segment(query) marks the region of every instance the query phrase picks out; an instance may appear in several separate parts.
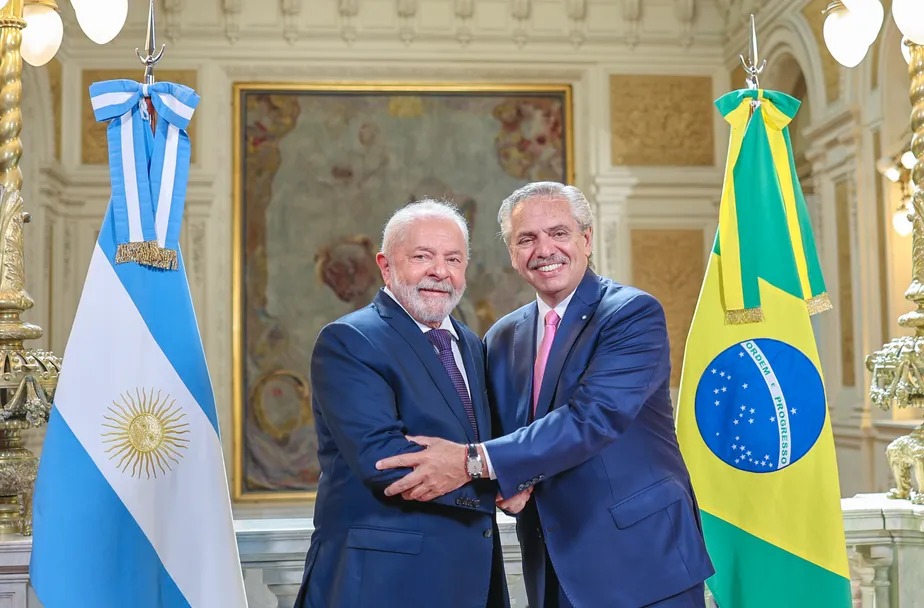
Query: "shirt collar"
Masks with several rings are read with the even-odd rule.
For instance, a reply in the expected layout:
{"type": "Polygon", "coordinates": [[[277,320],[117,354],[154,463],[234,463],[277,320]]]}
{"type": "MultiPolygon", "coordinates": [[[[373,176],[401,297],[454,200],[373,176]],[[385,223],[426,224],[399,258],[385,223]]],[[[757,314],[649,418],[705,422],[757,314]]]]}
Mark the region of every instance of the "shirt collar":
{"type": "MultiPolygon", "coordinates": [[[[576,287],[570,294],[557,305],[554,308],[560,319],[564,318],[565,311],[576,291],[576,287]]],[[[545,316],[552,308],[541,299],[537,293],[538,317],[540,322],[544,323],[545,316]]]]}
{"type": "MultiPolygon", "coordinates": [[[[433,328],[416,320],[407,310],[399,300],[395,296],[387,286],[382,289],[388,296],[392,298],[417,325],[424,333],[428,332],[433,328]]],[[[447,330],[457,342],[459,339],[458,334],[448,315],[443,320],[439,328],[447,330]]]]}

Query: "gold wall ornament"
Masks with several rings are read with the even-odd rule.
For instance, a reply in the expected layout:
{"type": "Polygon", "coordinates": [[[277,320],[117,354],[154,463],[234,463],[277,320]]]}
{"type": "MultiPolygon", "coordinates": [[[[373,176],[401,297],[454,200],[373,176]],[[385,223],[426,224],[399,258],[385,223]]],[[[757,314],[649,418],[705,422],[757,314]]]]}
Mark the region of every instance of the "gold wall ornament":
{"type": "Polygon", "coordinates": [[[188,446],[189,424],[184,421],[186,416],[181,407],[176,405],[176,400],[153,388],[148,391],[141,389],[121,395],[122,402],[112,402],[102,426],[106,429],[102,434],[104,444],[108,445],[106,452],[123,474],[129,472],[131,477],[157,478],[158,474],[165,475],[179,462],[188,446]]]}
{"type": "MultiPolygon", "coordinates": [[[[880,350],[866,357],[866,367],[872,374],[869,394],[872,402],[882,409],[915,407],[924,409],[924,161],[924,46],[910,44],[909,72],[911,79],[910,95],[912,106],[911,120],[912,134],[911,148],[916,160],[912,173],[912,181],[915,185],[912,197],[912,281],[904,296],[915,305],[915,309],[899,317],[899,325],[914,330],[914,335],[894,338],[880,350]]],[[[924,504],[924,423],[909,435],[895,440],[887,447],[887,458],[897,485],[888,492],[889,498],[910,499],[915,504],[924,504]],[[916,489],[912,490],[911,469],[915,471],[916,489]]]]}
{"type": "Polygon", "coordinates": [[[251,397],[257,425],[276,441],[282,442],[288,439],[292,432],[302,424],[313,423],[313,413],[311,407],[311,394],[310,385],[302,375],[294,371],[285,369],[278,369],[264,375],[255,383],[251,397]],[[286,404],[297,403],[296,411],[287,411],[286,404]]]}
{"type": "Polygon", "coordinates": [[[633,285],[650,293],[660,301],[664,309],[671,348],[671,386],[679,386],[685,344],[696,306],[701,286],[701,278],[705,272],[704,249],[704,235],[701,229],[632,229],[631,234],[631,261],[633,285]]]}
{"type": "Polygon", "coordinates": [[[614,75],[610,76],[611,165],[616,166],[714,166],[714,120],[703,120],[704,116],[714,116],[712,79],[707,76],[614,75]]]}

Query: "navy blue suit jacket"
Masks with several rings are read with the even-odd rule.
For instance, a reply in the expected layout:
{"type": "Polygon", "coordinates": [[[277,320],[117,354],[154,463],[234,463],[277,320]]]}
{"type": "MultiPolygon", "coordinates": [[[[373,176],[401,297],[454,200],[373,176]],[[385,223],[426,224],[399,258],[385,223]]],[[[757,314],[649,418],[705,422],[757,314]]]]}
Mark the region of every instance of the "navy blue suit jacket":
{"type": "MultiPolygon", "coordinates": [[[[429,340],[408,314],[388,295],[380,291],[371,305],[324,327],[317,339],[311,363],[314,414],[319,443],[318,454],[322,472],[316,500],[313,533],[296,608],[382,608],[430,605],[452,608],[508,607],[499,539],[494,516],[497,484],[489,480],[474,481],[432,502],[405,501],[400,497],[384,497],[383,489],[408,473],[408,469],[377,471],[374,464],[382,458],[423,449],[405,439],[405,435],[436,436],[460,443],[475,442],[473,431],[460,399],[429,340]]],[[[454,321],[481,437],[492,436],[484,373],[483,342],[462,324],[454,321]]]]}
{"type": "Polygon", "coordinates": [[[541,386],[535,420],[531,425],[532,380],[536,351],[537,304],[531,303],[499,320],[486,335],[489,389],[502,437],[485,443],[503,496],[507,497],[533,485],[532,499],[517,521],[530,606],[541,606],[536,592],[544,573],[543,540],[563,590],[576,608],[636,608],[664,599],[703,581],[714,572],[704,544],[696,502],[676,438],[669,389],[670,368],[668,336],[662,308],[655,298],[637,289],[619,284],[588,271],[571,299],[556,334],[541,386]]]}

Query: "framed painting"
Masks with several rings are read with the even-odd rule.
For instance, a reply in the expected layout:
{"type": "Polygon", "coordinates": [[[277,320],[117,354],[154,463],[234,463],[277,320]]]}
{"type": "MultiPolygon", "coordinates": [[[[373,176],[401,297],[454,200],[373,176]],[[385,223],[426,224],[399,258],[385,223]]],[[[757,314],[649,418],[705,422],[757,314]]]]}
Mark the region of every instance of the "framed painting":
{"type": "Polygon", "coordinates": [[[470,225],[472,250],[464,299],[454,314],[482,335],[499,317],[535,296],[516,274],[498,234],[497,214],[501,201],[516,188],[534,180],[573,182],[572,106],[570,85],[513,85],[277,84],[237,83],[234,89],[234,156],[233,371],[234,421],[233,480],[235,500],[313,499],[320,471],[312,412],[309,367],[315,337],[324,325],[370,302],[382,281],[374,259],[384,222],[402,204],[425,197],[451,200],[462,210],[470,225]]]}

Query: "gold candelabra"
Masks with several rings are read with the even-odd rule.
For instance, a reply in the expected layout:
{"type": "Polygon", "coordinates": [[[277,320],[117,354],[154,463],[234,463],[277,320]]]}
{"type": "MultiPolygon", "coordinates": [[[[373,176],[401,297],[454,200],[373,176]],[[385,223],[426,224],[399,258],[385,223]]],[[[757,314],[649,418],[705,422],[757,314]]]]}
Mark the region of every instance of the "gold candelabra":
{"type": "Polygon", "coordinates": [[[19,163],[23,151],[20,136],[22,125],[21,97],[22,93],[22,31],[26,24],[22,14],[26,0],[11,0],[0,12],[0,531],[31,535],[31,498],[39,459],[22,445],[21,430],[42,427],[47,422],[60,369],[60,359],[48,351],[24,348],[24,341],[42,336],[41,327],[21,320],[22,313],[35,304],[25,289],[23,226],[31,217],[24,211],[21,194],[22,174],[19,163]]]}
{"type": "MultiPolygon", "coordinates": [[[[909,215],[912,225],[912,280],[904,296],[915,305],[915,309],[901,316],[898,321],[900,325],[914,330],[914,335],[894,338],[880,350],[867,357],[866,365],[872,376],[869,394],[873,403],[882,409],[911,407],[924,408],[924,188],[924,163],[920,162],[924,154],[924,46],[906,42],[910,55],[909,63],[912,137],[911,150],[916,160],[911,176],[914,187],[911,200],[913,210],[909,215]]],[[[924,423],[910,434],[894,440],[887,448],[887,457],[896,485],[887,493],[890,498],[909,499],[916,504],[924,504],[924,423]],[[911,470],[915,470],[916,488],[912,488],[911,470]]]]}

